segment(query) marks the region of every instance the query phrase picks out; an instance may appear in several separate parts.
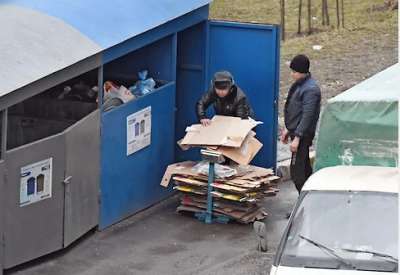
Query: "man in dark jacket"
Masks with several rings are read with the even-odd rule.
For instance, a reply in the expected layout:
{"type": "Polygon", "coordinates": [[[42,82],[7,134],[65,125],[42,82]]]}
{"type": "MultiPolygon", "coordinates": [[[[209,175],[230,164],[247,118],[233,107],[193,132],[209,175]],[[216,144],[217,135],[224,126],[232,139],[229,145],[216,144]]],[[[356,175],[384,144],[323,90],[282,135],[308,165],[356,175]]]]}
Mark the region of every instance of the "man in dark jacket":
{"type": "Polygon", "coordinates": [[[216,72],[212,81],[212,85],[206,94],[203,95],[196,105],[196,110],[198,118],[202,125],[206,126],[210,124],[210,119],[207,118],[206,111],[210,105],[213,105],[216,115],[232,116],[239,117],[243,119],[254,116],[253,111],[249,104],[245,94],[234,82],[232,74],[226,71],[216,72]]]}
{"type": "Polygon", "coordinates": [[[312,169],[309,157],[309,148],[312,144],[316,129],[320,111],[321,93],[320,88],[309,72],[310,62],[306,56],[302,55],[297,55],[291,62],[290,67],[292,71],[291,75],[295,81],[289,91],[284,110],[284,118],[286,127],[282,132],[281,141],[286,144],[291,140],[290,149],[292,153],[291,165],[290,169],[291,177],[299,194],[305,182],[312,173],[312,169]]]}

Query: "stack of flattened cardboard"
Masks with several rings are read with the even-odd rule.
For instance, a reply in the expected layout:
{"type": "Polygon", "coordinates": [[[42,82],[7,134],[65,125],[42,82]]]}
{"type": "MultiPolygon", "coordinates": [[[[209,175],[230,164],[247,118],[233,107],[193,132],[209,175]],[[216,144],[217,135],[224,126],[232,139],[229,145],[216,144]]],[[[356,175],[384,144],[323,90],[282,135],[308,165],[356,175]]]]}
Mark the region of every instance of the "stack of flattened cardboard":
{"type": "Polygon", "coordinates": [[[237,117],[221,116],[214,116],[209,126],[203,126],[199,124],[192,125],[186,129],[186,135],[179,143],[182,149],[187,149],[191,147],[202,147],[219,152],[226,157],[241,165],[248,165],[262,147],[263,145],[255,137],[256,134],[251,130],[261,123],[250,119],[245,120],[237,117]]]}
{"type": "MultiPolygon", "coordinates": [[[[226,216],[241,223],[248,223],[265,218],[267,214],[263,208],[258,204],[263,197],[276,195],[279,190],[277,186],[278,177],[274,176],[272,170],[249,165],[232,167],[237,170],[237,174],[228,178],[216,178],[213,184],[213,192],[214,202],[213,213],[215,216],[222,215],[226,216]]],[[[206,210],[207,206],[207,191],[208,179],[207,175],[197,173],[194,168],[197,163],[189,161],[178,163],[169,166],[161,183],[166,188],[172,178],[175,184],[174,188],[182,193],[181,202],[177,209],[178,212],[191,212],[198,213],[206,210]]]]}
{"type": "MultiPolygon", "coordinates": [[[[266,212],[257,203],[266,196],[273,196],[280,190],[276,188],[276,182],[279,178],[274,175],[272,170],[249,165],[263,145],[255,138],[255,133],[251,130],[261,123],[250,119],[243,119],[235,117],[221,116],[214,116],[209,127],[196,124],[187,128],[185,137],[178,143],[183,150],[193,147],[200,147],[205,148],[209,151],[215,151],[238,164],[230,164],[230,168],[235,168],[235,174],[225,175],[216,178],[212,184],[213,189],[212,194],[214,199],[213,210],[213,215],[223,215],[242,223],[248,223],[266,217],[266,212]]],[[[160,185],[167,187],[172,177],[175,184],[174,188],[182,193],[181,203],[176,211],[183,212],[203,212],[207,207],[207,196],[208,176],[200,173],[208,172],[208,163],[204,169],[196,169],[196,163],[190,161],[169,165],[160,185]]]]}

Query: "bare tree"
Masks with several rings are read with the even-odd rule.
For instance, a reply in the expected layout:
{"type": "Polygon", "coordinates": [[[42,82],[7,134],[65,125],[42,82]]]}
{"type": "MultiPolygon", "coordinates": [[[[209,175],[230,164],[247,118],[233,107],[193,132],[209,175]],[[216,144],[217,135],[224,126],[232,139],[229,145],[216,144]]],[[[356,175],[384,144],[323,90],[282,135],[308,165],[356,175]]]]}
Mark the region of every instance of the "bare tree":
{"type": "Polygon", "coordinates": [[[337,28],[341,27],[340,26],[340,22],[339,7],[339,0],[336,0],[336,10],[337,28]]]}
{"type": "Polygon", "coordinates": [[[330,20],[329,13],[328,4],[327,0],[324,0],[325,15],[326,17],[326,25],[330,26],[328,25],[330,25],[330,20]]]}
{"type": "Polygon", "coordinates": [[[341,0],[341,14],[342,18],[341,16],[342,22],[342,28],[346,27],[345,26],[344,21],[345,23],[344,9],[345,11],[344,6],[344,0],[341,0]]]}
{"type": "Polygon", "coordinates": [[[298,29],[297,33],[300,34],[301,32],[301,25],[302,9],[302,0],[299,0],[299,6],[298,21],[298,29]]]}
{"type": "Polygon", "coordinates": [[[280,0],[281,16],[281,37],[284,42],[285,39],[285,0],[280,0]]]}
{"type": "Polygon", "coordinates": [[[311,34],[312,32],[311,17],[311,0],[308,0],[307,4],[308,12],[308,34],[311,34]]]}
{"type": "Polygon", "coordinates": [[[322,0],[321,3],[321,13],[322,21],[322,25],[326,25],[325,18],[325,0],[322,0]]]}

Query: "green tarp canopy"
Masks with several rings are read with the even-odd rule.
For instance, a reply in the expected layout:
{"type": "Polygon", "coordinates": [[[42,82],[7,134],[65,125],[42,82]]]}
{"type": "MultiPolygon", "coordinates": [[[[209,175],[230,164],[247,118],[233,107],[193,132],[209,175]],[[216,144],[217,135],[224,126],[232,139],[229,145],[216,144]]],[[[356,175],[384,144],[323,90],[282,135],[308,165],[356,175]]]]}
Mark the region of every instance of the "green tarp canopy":
{"type": "Polygon", "coordinates": [[[329,100],[327,105],[322,113],[316,147],[316,155],[315,170],[325,167],[340,165],[361,165],[397,167],[399,159],[399,112],[400,90],[400,62],[364,81],[341,94],[329,100]]]}

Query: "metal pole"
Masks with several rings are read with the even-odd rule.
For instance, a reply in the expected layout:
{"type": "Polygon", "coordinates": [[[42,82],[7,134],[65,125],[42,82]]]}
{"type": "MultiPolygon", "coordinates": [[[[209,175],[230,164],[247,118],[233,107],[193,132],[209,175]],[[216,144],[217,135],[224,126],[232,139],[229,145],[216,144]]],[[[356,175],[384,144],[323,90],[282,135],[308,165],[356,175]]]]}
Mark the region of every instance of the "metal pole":
{"type": "Polygon", "coordinates": [[[1,132],[2,130],[1,141],[1,159],[4,160],[5,158],[6,153],[7,149],[7,137],[8,119],[8,109],[4,109],[2,112],[2,127],[1,132]]]}
{"type": "Polygon", "coordinates": [[[205,223],[209,224],[213,223],[212,222],[213,202],[212,193],[211,193],[213,189],[212,185],[214,181],[214,169],[215,165],[214,162],[210,162],[209,165],[208,185],[207,198],[207,210],[205,219],[205,223]]]}

